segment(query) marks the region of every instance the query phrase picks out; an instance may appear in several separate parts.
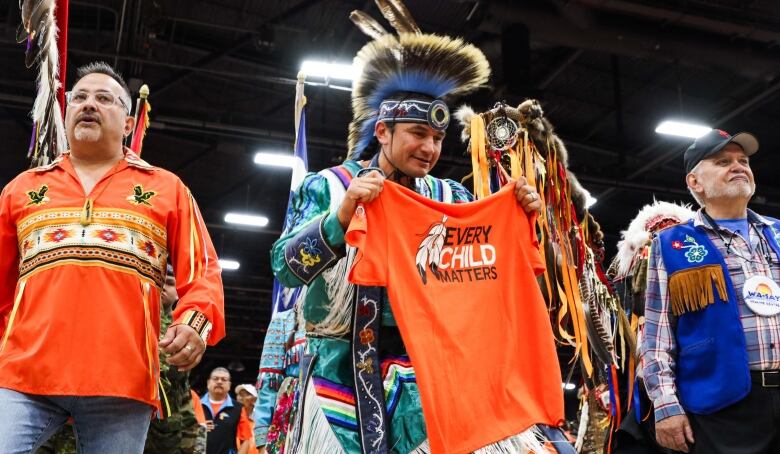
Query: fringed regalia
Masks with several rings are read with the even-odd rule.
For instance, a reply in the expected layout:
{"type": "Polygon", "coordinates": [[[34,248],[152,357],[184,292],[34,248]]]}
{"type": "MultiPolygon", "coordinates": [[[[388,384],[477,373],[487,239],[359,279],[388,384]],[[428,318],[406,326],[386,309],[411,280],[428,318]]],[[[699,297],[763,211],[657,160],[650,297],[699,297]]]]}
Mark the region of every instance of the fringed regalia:
{"type": "MultiPolygon", "coordinates": [[[[568,169],[568,151],[544,115],[540,103],[535,100],[527,100],[516,107],[498,103],[490,110],[478,114],[467,105],[455,113],[463,128],[462,139],[468,143],[472,166],[471,178],[477,198],[486,197],[508,182],[523,176],[540,194],[543,209],[537,220],[540,254],[545,262],[546,271],[540,279],[540,286],[548,304],[553,328],[559,344],[573,346],[575,353],[572,367],[581,366],[587,388],[593,389],[608,375],[617,371],[626,350],[617,351],[614,340],[626,329],[625,321],[613,316],[619,304],[601,266],[604,257],[603,236],[599,225],[588,211],[586,205],[589,194],[568,169]]],[[[604,426],[605,417],[596,417],[599,408],[593,405],[591,423],[604,426]]]]}
{"type": "MultiPolygon", "coordinates": [[[[350,181],[364,168],[377,166],[378,148],[373,136],[376,123],[423,123],[436,130],[446,129],[450,116],[445,99],[466,94],[486,84],[490,73],[487,60],[477,48],[458,39],[422,33],[400,0],[377,0],[377,5],[398,34],[389,33],[376,21],[358,10],[349,16],[363,31],[374,39],[358,52],[354,63],[363,69],[360,77],[354,82],[352,96],[353,120],[349,125],[348,158],[342,165],[307,175],[294,194],[287,215],[292,222],[291,229],[274,244],[272,251],[272,267],[281,284],[289,287],[306,286],[307,292],[301,308],[306,330],[306,352],[301,361],[300,397],[293,426],[284,447],[285,452],[370,453],[430,453],[414,369],[402,342],[389,303],[356,309],[354,301],[367,291],[380,302],[387,299],[385,289],[356,287],[345,279],[356,252],[344,244],[344,233],[336,215],[350,181]],[[373,356],[355,360],[357,345],[370,345],[373,356]],[[362,380],[356,380],[358,370],[362,380]]],[[[459,203],[473,200],[471,193],[460,183],[428,176],[408,179],[411,189],[431,199],[447,203],[459,203]]],[[[526,432],[481,448],[478,452],[543,452],[541,428],[531,428],[526,432]]]]}
{"type": "Polygon", "coordinates": [[[607,298],[606,282],[600,264],[603,258],[603,235],[598,224],[586,208],[587,193],[568,169],[568,154],[563,143],[554,132],[552,126],[543,115],[541,105],[535,100],[528,100],[515,107],[499,103],[491,110],[478,114],[466,105],[455,113],[463,128],[462,140],[469,142],[474,190],[478,199],[487,196],[511,179],[523,177],[538,190],[543,206],[537,222],[540,252],[547,269],[540,284],[548,304],[554,329],[559,342],[574,347],[586,376],[590,378],[593,374],[592,351],[604,354],[605,358],[614,359],[614,351],[602,344],[610,335],[587,302],[593,298],[607,298]],[[587,315],[592,310],[594,316],[587,315]]]}

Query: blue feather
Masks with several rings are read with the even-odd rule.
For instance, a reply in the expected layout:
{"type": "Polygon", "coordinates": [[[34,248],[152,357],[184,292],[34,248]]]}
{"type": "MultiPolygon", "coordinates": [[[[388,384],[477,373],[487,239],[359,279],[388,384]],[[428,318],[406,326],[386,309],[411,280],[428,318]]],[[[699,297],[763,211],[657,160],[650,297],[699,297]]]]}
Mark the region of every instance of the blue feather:
{"type": "Polygon", "coordinates": [[[375,126],[377,121],[377,116],[375,115],[368,119],[361,124],[360,136],[359,140],[358,140],[353,153],[351,157],[353,159],[357,159],[363,151],[370,143],[374,135],[375,126]]]}
{"type": "Polygon", "coordinates": [[[434,98],[440,98],[457,88],[457,82],[453,79],[449,79],[434,75],[423,73],[419,71],[397,73],[378,84],[374,92],[368,99],[368,105],[373,109],[378,110],[382,102],[387,99],[393,94],[401,91],[420,93],[428,95],[434,98]]]}

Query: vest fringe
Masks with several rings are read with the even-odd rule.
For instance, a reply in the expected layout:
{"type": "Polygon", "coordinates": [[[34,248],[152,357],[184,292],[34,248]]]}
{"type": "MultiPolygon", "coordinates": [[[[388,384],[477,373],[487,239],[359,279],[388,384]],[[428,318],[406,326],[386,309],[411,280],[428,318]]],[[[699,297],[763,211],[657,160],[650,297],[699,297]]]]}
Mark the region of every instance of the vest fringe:
{"type": "Polygon", "coordinates": [[[728,301],[725,277],[721,266],[716,264],[679,271],[670,276],[668,285],[673,315],[678,316],[684,313],[700,310],[715,302],[713,287],[713,282],[721,300],[728,301]]]}
{"type": "Polygon", "coordinates": [[[430,454],[430,447],[428,439],[426,438],[421,444],[412,450],[409,454],[430,454]]]}
{"type": "Polygon", "coordinates": [[[301,415],[303,419],[301,426],[301,434],[300,441],[296,450],[296,454],[323,453],[344,454],[344,450],[332,429],[321,407],[312,380],[306,386],[303,415],[301,415]]]}
{"type": "Polygon", "coordinates": [[[326,292],[329,300],[328,309],[328,315],[313,327],[312,332],[324,336],[342,337],[350,332],[353,314],[353,302],[355,291],[355,285],[348,282],[347,276],[356,256],[356,248],[346,245],[346,256],[341,259],[332,267],[321,273],[326,284],[326,292]]]}
{"type": "Polygon", "coordinates": [[[537,426],[532,427],[521,433],[507,438],[474,451],[474,454],[547,454],[550,452],[545,445],[548,441],[537,426]]]}

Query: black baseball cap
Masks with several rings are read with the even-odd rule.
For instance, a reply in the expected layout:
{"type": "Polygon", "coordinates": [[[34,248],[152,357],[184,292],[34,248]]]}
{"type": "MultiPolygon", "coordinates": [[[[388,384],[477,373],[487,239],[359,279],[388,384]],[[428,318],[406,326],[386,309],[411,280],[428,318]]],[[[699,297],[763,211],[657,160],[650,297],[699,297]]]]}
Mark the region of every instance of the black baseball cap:
{"type": "Polygon", "coordinates": [[[723,130],[713,129],[704,135],[696,139],[694,143],[684,152],[684,162],[686,174],[690,172],[699,162],[721,151],[728,143],[735,143],[741,146],[746,155],[750,156],[754,154],[758,151],[759,145],[757,138],[752,134],[747,132],[741,132],[732,136],[723,130]]]}

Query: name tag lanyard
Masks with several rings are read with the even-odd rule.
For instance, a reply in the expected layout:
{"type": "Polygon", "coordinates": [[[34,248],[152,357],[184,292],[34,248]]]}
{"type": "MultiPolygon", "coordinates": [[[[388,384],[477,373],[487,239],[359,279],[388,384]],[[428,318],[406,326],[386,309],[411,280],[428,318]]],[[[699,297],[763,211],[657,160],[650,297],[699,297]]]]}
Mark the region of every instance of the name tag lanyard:
{"type": "Polygon", "coordinates": [[[745,257],[736,250],[731,251],[731,244],[737,232],[732,232],[728,242],[722,233],[730,233],[726,231],[722,232],[715,220],[705,213],[704,215],[726,247],[726,254],[732,253],[739,258],[745,278],[742,290],[743,301],[752,312],[760,316],[771,317],[780,314],[780,288],[772,277],[771,265],[777,260],[768,241],[754,224],[748,220],[748,232],[746,242],[752,246],[750,238],[750,229],[755,229],[758,239],[757,246],[768,268],[767,273],[760,272],[757,265],[762,262],[754,259],[754,253],[749,257],[745,257]]]}
{"type": "MultiPolygon", "coordinates": [[[[741,265],[747,279],[758,272],[757,267],[753,266],[762,262],[755,260],[753,255],[746,257],[736,250],[732,250],[732,243],[737,234],[736,232],[731,232],[719,226],[712,217],[702,210],[702,214],[716,233],[726,248],[726,254],[732,254],[740,259],[741,265]],[[728,241],[723,233],[729,235],[728,241]]],[[[762,233],[749,218],[748,220],[748,229],[746,241],[748,245],[752,248],[752,244],[750,238],[750,231],[754,230],[758,238],[758,242],[757,246],[761,255],[763,256],[765,263],[771,267],[772,264],[780,261],[775,255],[770,245],[762,233]]],[[[771,275],[767,278],[773,279],[771,275]]]]}

